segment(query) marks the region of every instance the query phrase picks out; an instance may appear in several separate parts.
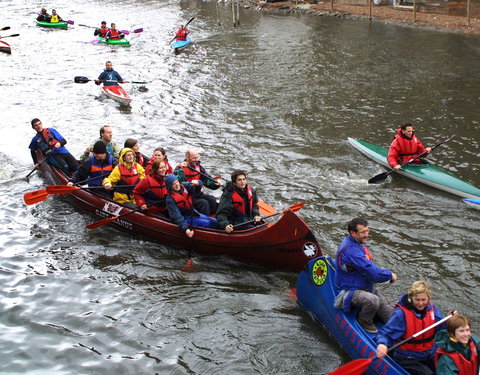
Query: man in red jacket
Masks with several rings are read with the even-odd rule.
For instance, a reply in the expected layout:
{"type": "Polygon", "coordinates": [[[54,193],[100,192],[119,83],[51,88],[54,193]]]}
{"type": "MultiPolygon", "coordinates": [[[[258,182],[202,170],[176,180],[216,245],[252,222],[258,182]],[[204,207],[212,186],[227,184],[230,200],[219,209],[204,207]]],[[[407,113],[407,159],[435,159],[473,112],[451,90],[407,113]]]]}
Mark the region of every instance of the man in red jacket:
{"type": "Polygon", "coordinates": [[[401,169],[401,164],[409,161],[425,151],[428,153],[432,150],[430,147],[425,148],[421,142],[416,136],[412,123],[405,123],[398,129],[393,141],[392,142],[389,149],[387,159],[390,166],[395,169],[401,169]]]}

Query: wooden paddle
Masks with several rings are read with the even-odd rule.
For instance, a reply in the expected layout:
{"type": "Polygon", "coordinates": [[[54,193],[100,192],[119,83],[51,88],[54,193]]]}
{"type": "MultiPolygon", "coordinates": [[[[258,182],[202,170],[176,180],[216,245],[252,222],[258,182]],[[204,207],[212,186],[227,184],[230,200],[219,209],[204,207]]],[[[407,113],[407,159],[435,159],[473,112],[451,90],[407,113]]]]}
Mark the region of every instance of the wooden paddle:
{"type": "MultiPolygon", "coordinates": [[[[196,17],[192,17],[184,26],[186,28],[195,18],[196,17]]],[[[167,44],[171,44],[176,38],[176,35],[175,37],[167,44]]]]}
{"type": "MultiPolygon", "coordinates": [[[[74,82],[83,84],[92,81],[96,81],[94,80],[88,79],[87,77],[81,76],[75,76],[74,78],[74,82]]],[[[149,82],[141,81],[124,81],[124,83],[144,84],[146,84],[149,82]]],[[[117,82],[115,81],[109,81],[107,80],[103,82],[117,82]]]]}
{"type": "MultiPolygon", "coordinates": [[[[304,202],[299,202],[299,203],[292,205],[285,209],[275,213],[271,214],[267,216],[262,217],[262,219],[264,219],[284,214],[286,211],[290,210],[294,212],[298,211],[304,206],[304,202]]],[[[233,228],[241,226],[247,224],[255,222],[255,220],[251,220],[238,224],[234,225],[233,228]]]]}
{"type": "MultiPolygon", "coordinates": [[[[398,169],[392,169],[392,170],[385,172],[383,172],[375,176],[368,180],[368,184],[381,182],[384,180],[391,174],[398,171],[398,169]]],[[[402,167],[411,163],[415,160],[429,153],[425,151],[420,154],[414,157],[408,161],[404,163],[401,164],[402,167]]],[[[448,142],[453,138],[456,136],[452,134],[452,136],[434,145],[431,149],[431,151],[432,151],[439,146],[448,142]]]]}
{"type": "MultiPolygon", "coordinates": [[[[331,372],[327,375],[359,375],[363,374],[374,360],[379,359],[379,357],[375,356],[368,359],[362,358],[351,361],[331,372]]],[[[389,348],[388,349],[387,353],[392,351],[407,343],[431,329],[441,324],[442,324],[453,316],[453,313],[445,317],[437,322],[427,327],[411,336],[396,344],[389,348]]]]}
{"type": "Polygon", "coordinates": [[[28,205],[32,205],[43,201],[47,199],[49,195],[45,189],[40,189],[42,190],[38,190],[30,192],[24,194],[23,199],[24,197],[24,202],[28,205]]]}

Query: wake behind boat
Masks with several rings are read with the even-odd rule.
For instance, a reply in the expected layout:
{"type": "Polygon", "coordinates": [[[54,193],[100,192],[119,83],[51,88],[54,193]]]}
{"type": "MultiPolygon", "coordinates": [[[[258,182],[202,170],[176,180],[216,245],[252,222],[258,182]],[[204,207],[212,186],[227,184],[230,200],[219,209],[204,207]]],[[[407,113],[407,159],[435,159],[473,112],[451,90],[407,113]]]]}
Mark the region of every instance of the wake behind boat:
{"type": "Polygon", "coordinates": [[[110,86],[104,86],[103,85],[102,90],[106,96],[116,101],[125,106],[128,106],[132,100],[128,93],[124,90],[122,86],[118,85],[112,85],[110,86]]]}
{"type": "MultiPolygon", "coordinates": [[[[395,172],[414,180],[430,186],[464,198],[480,198],[480,189],[467,182],[460,179],[449,172],[427,161],[421,164],[414,164],[404,165],[401,169],[395,172]]],[[[388,148],[381,147],[367,142],[352,138],[348,138],[350,144],[369,158],[391,170],[387,160],[388,148]]]]}
{"type": "MultiPolygon", "coordinates": [[[[335,263],[331,258],[323,256],[308,262],[306,269],[299,274],[296,285],[297,295],[297,301],[301,306],[312,318],[323,326],[353,359],[375,357],[377,344],[372,340],[376,334],[366,333],[358,322],[355,313],[346,314],[343,310],[335,309],[334,302],[337,291],[334,283],[335,271],[335,263]]],[[[383,359],[375,359],[364,374],[370,375],[410,375],[407,371],[388,356],[383,359]]]]}
{"type": "MultiPolygon", "coordinates": [[[[113,221],[114,225],[123,232],[144,235],[161,243],[192,250],[200,254],[213,255],[227,255],[240,260],[273,268],[298,271],[304,268],[308,261],[321,254],[320,245],[306,223],[291,210],[286,210],[276,222],[262,224],[256,228],[236,231],[229,234],[222,230],[194,227],[195,231],[194,237],[190,239],[178,229],[178,225],[163,217],[135,212],[113,221]]],[[[80,189],[65,195],[68,201],[75,206],[100,218],[105,219],[135,211],[112,200],[93,193],[87,189],[80,189]]],[[[57,185],[65,185],[68,181],[67,176],[61,171],[47,163],[41,163],[40,169],[48,180],[57,185]]]]}

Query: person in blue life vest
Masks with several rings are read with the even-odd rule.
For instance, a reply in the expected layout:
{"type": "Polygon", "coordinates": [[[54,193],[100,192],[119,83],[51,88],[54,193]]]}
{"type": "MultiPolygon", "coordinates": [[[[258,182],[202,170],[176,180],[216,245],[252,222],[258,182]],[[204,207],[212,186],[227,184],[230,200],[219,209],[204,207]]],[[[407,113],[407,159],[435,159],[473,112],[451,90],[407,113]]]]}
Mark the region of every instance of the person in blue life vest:
{"type": "MultiPolygon", "coordinates": [[[[388,151],[387,160],[390,166],[395,169],[401,169],[401,164],[407,162],[416,156],[426,151],[428,153],[432,151],[430,147],[425,148],[421,141],[416,137],[414,128],[411,123],[405,123],[397,130],[394,139],[391,143],[388,151]]],[[[421,162],[421,160],[419,159],[412,163],[421,162]]]]}
{"type": "Polygon", "coordinates": [[[125,37],[125,35],[116,29],[116,25],[115,23],[111,23],[111,25],[110,30],[106,33],[105,38],[107,40],[114,40],[121,39],[125,37]]]}
{"type": "Polygon", "coordinates": [[[193,193],[196,186],[201,186],[202,182],[199,180],[194,180],[187,182],[180,182],[178,178],[175,174],[169,174],[164,177],[168,193],[166,197],[166,203],[170,219],[179,226],[180,231],[184,233],[191,238],[194,234],[194,230],[189,228],[191,225],[200,227],[204,227],[218,229],[218,223],[216,219],[210,217],[200,213],[194,207],[194,200],[193,193]]]}
{"type": "Polygon", "coordinates": [[[447,323],[446,330],[439,331],[435,336],[435,342],[438,348],[435,355],[436,375],[478,375],[479,371],[479,361],[480,339],[471,335],[470,327],[471,327],[469,319],[461,314],[452,316],[447,323]]]}
{"type": "Polygon", "coordinates": [[[393,311],[386,298],[375,285],[376,283],[393,282],[397,279],[397,275],[390,270],[378,268],[373,261],[373,257],[366,244],[370,232],[368,222],[362,218],[354,218],[346,225],[349,235],[345,237],[339,246],[336,255],[336,265],[335,284],[339,291],[335,301],[335,307],[344,309],[348,313],[355,307],[360,309],[357,319],[365,331],[371,333],[376,333],[377,329],[373,322],[374,318],[378,318],[384,323],[388,321],[393,311]]]}
{"type": "Polygon", "coordinates": [[[44,22],[50,22],[50,20],[51,16],[48,14],[46,9],[44,8],[42,8],[40,13],[37,18],[37,21],[44,22]]]}
{"type": "Polygon", "coordinates": [[[56,23],[63,22],[63,20],[57,13],[56,9],[53,9],[52,12],[52,14],[50,18],[50,22],[52,23],[56,23]]]}
{"type": "Polygon", "coordinates": [[[235,170],[231,175],[231,182],[227,182],[223,190],[217,210],[217,219],[221,228],[228,233],[234,230],[240,230],[254,227],[254,224],[261,222],[258,204],[257,193],[251,186],[247,184],[247,176],[245,171],[241,170],[235,170]],[[238,225],[238,227],[233,227],[238,225]]]}
{"type": "Polygon", "coordinates": [[[62,170],[67,174],[70,174],[76,171],[78,167],[78,162],[68,151],[65,146],[67,142],[55,128],[44,128],[40,119],[35,118],[31,120],[31,127],[36,131],[36,135],[32,139],[29,146],[32,158],[36,168],[38,168],[39,164],[36,151],[41,150],[43,155],[48,163],[62,170]]]}
{"type": "MultiPolygon", "coordinates": [[[[378,334],[375,338],[377,345],[377,356],[383,359],[387,354],[388,348],[396,343],[412,336],[416,333],[444,318],[436,306],[431,302],[432,292],[430,285],[422,280],[414,282],[408,292],[400,297],[396,305],[392,316],[384,326],[380,329],[378,334]]],[[[412,375],[435,375],[434,356],[437,348],[434,341],[435,333],[445,328],[445,323],[431,329],[396,349],[393,354],[393,359],[412,375]]]]}
{"type": "Polygon", "coordinates": [[[105,37],[106,37],[106,35],[110,29],[107,26],[106,20],[101,22],[101,27],[94,30],[94,36],[105,37]]]}
{"type": "Polygon", "coordinates": [[[86,148],[85,152],[81,155],[80,159],[82,162],[88,159],[92,154],[93,146],[97,141],[101,141],[105,144],[107,153],[115,158],[119,159],[119,154],[121,149],[118,145],[113,139],[113,132],[111,126],[107,125],[103,125],[100,129],[99,134],[100,132],[100,137],[91,142],[91,144],[86,148]]]}
{"type": "MultiPolygon", "coordinates": [[[[117,159],[107,153],[106,145],[100,140],[93,145],[93,155],[84,161],[79,167],[72,178],[66,185],[72,186],[78,183],[82,183],[83,181],[88,180],[88,187],[96,186],[102,186],[103,179],[109,176],[113,169],[118,163],[117,159]]],[[[114,195],[104,189],[96,189],[91,191],[111,198],[114,195]]]]}
{"type": "Polygon", "coordinates": [[[110,60],[106,62],[106,67],[104,70],[98,77],[95,81],[96,84],[99,85],[103,82],[104,87],[105,86],[115,86],[119,84],[120,83],[124,83],[124,81],[120,74],[113,69],[113,64],[110,60]]]}

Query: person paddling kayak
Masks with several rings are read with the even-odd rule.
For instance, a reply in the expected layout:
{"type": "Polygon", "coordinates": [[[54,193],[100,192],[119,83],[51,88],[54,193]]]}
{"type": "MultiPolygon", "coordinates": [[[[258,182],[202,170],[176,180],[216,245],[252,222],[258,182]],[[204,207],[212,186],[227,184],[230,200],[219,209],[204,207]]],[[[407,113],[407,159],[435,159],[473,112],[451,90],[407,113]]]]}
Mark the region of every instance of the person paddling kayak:
{"type": "Polygon", "coordinates": [[[397,131],[389,149],[387,159],[390,166],[395,169],[401,169],[401,163],[407,162],[416,156],[426,151],[431,153],[431,148],[429,147],[425,148],[421,141],[416,136],[412,123],[404,123],[397,131]]]}
{"type": "Polygon", "coordinates": [[[107,26],[106,20],[101,22],[101,27],[94,30],[94,36],[105,37],[106,37],[106,35],[110,29],[107,26]]]}
{"type": "Polygon", "coordinates": [[[124,38],[125,35],[116,29],[116,25],[115,23],[111,23],[111,27],[109,31],[106,33],[105,38],[107,40],[116,40],[124,38]]]}
{"type": "Polygon", "coordinates": [[[187,40],[187,37],[189,33],[189,31],[184,25],[180,25],[177,31],[174,39],[179,41],[183,41],[187,40]]]}
{"type": "Polygon", "coordinates": [[[52,12],[52,14],[50,18],[50,23],[56,23],[63,22],[63,20],[57,13],[56,9],[53,9],[52,12]]]}
{"type": "Polygon", "coordinates": [[[106,62],[106,67],[104,70],[98,77],[95,81],[96,84],[99,85],[103,82],[104,87],[105,86],[116,86],[120,83],[124,83],[124,81],[120,74],[113,69],[113,64],[110,60],[106,62]]]}

